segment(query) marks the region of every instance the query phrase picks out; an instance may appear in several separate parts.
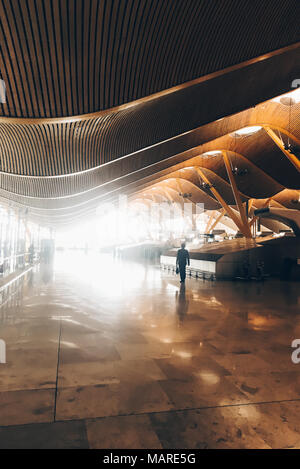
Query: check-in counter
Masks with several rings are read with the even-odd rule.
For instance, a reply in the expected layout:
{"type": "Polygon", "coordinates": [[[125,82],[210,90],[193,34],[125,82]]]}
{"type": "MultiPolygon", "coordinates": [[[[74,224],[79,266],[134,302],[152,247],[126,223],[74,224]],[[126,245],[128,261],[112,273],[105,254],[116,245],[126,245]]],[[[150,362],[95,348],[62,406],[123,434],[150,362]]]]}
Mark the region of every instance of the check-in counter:
{"type": "MultiPolygon", "coordinates": [[[[208,244],[196,250],[190,250],[190,267],[187,266],[187,275],[199,278],[232,280],[235,279],[260,279],[266,276],[276,276],[280,275],[285,258],[292,259],[297,264],[300,254],[300,242],[299,237],[286,237],[282,238],[268,237],[248,240],[243,238],[208,244]]],[[[176,267],[176,262],[177,250],[173,249],[160,256],[161,268],[175,273],[176,267]]]]}
{"type": "MultiPolygon", "coordinates": [[[[190,265],[186,268],[188,276],[207,278],[212,280],[216,278],[216,261],[214,260],[198,259],[192,258],[193,254],[191,252],[190,265]]],[[[176,255],[169,255],[167,254],[160,257],[161,268],[175,272],[176,268],[176,255]]]]}

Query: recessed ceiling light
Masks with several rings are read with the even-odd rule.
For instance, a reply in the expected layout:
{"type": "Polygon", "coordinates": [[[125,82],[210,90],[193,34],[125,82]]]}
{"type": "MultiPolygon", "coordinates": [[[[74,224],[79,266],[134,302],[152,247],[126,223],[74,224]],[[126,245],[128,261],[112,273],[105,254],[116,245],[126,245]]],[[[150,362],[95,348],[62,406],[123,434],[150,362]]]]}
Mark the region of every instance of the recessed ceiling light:
{"type": "Polygon", "coordinates": [[[219,150],[215,150],[213,151],[209,151],[202,154],[201,153],[201,157],[211,157],[218,156],[223,153],[219,150]]]}
{"type": "Polygon", "coordinates": [[[291,105],[298,104],[300,101],[300,87],[290,92],[276,97],[271,100],[272,102],[276,102],[285,105],[291,105]]]}
{"type": "Polygon", "coordinates": [[[245,127],[236,131],[231,135],[233,136],[248,136],[253,134],[259,131],[263,127],[259,126],[248,126],[250,127],[245,127]]]}

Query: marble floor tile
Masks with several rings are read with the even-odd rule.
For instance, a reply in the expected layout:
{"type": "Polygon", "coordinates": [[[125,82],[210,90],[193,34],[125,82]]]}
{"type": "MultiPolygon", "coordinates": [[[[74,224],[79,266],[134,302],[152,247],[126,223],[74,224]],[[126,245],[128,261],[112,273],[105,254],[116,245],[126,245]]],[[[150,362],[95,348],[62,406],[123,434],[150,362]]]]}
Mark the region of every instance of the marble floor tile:
{"type": "Polygon", "coordinates": [[[184,449],[227,449],[231,448],[242,449],[249,449],[253,448],[262,449],[270,449],[270,446],[248,421],[246,416],[239,415],[239,409],[245,409],[242,407],[206,409],[178,412],[174,412],[155,414],[150,414],[150,419],[155,430],[162,444],[163,448],[184,449]]]}
{"type": "Polygon", "coordinates": [[[154,358],[156,359],[188,356],[189,357],[208,356],[214,354],[216,350],[206,342],[202,342],[198,340],[196,342],[192,341],[188,342],[163,342],[151,341],[145,344],[123,344],[115,345],[123,360],[128,360],[140,358],[154,358]]]}
{"type": "Polygon", "coordinates": [[[232,405],[248,403],[249,399],[247,395],[241,391],[228,380],[226,376],[220,376],[214,373],[205,373],[196,380],[191,381],[171,380],[161,381],[160,384],[169,398],[175,409],[183,409],[194,408],[211,407],[232,405]]]}
{"type": "Polygon", "coordinates": [[[159,439],[152,426],[151,421],[148,415],[130,415],[132,416],[111,417],[95,420],[89,420],[86,422],[87,432],[89,444],[91,449],[161,449],[162,447],[159,439]]]}
{"type": "Polygon", "coordinates": [[[238,409],[238,417],[234,413],[234,417],[238,419],[240,415],[246,416],[248,421],[255,430],[260,438],[263,438],[269,446],[275,449],[289,448],[300,449],[299,417],[298,419],[300,409],[299,402],[295,401],[282,403],[278,402],[249,406],[249,408],[244,408],[238,409]]]}
{"type": "Polygon", "coordinates": [[[117,350],[113,345],[105,345],[102,347],[94,347],[90,346],[85,348],[81,348],[77,347],[73,342],[62,341],[62,344],[60,354],[60,362],[61,366],[68,364],[81,364],[79,363],[88,364],[94,362],[112,362],[116,360],[120,360],[120,355],[117,350]]]}
{"type": "Polygon", "coordinates": [[[249,398],[250,402],[269,402],[286,400],[299,399],[300,397],[300,369],[299,372],[271,372],[264,373],[260,372],[249,374],[249,373],[245,376],[238,374],[234,374],[228,377],[228,381],[229,381],[249,398]]]}
{"type": "Polygon", "coordinates": [[[139,344],[131,343],[125,344],[123,343],[115,345],[120,355],[122,360],[146,359],[150,359],[171,357],[172,351],[172,344],[155,342],[148,343],[143,343],[139,344]]]}
{"type": "Polygon", "coordinates": [[[122,415],[137,414],[151,412],[158,412],[166,410],[173,409],[173,407],[170,400],[158,382],[148,382],[141,384],[120,384],[87,386],[74,388],[68,388],[60,389],[58,393],[56,414],[58,420],[64,420],[90,418],[104,417],[122,415]]]}
{"type": "Polygon", "coordinates": [[[164,373],[169,380],[190,381],[194,380],[207,381],[209,375],[213,381],[219,381],[220,377],[230,375],[230,372],[217,363],[212,357],[205,354],[201,356],[189,356],[189,352],[184,349],[179,349],[169,358],[156,360],[157,365],[161,368],[164,373]]]}
{"type": "Polygon", "coordinates": [[[261,358],[271,366],[272,372],[300,372],[300,367],[292,362],[291,357],[292,351],[295,350],[291,348],[291,344],[287,341],[284,346],[278,344],[277,349],[271,349],[263,350],[258,352],[260,358],[261,358]]]}
{"type": "Polygon", "coordinates": [[[23,391],[1,392],[0,395],[0,426],[20,425],[24,424],[44,422],[51,422],[54,418],[54,407],[55,389],[44,389],[42,390],[29,390],[23,391]]]}
{"type": "Polygon", "coordinates": [[[154,360],[149,359],[145,360],[118,360],[110,362],[97,362],[93,361],[89,363],[84,363],[64,364],[59,367],[59,375],[58,384],[59,388],[79,386],[87,386],[99,384],[107,385],[111,384],[128,383],[145,383],[151,381],[156,381],[165,379],[166,377],[164,373],[154,360]]]}
{"type": "Polygon", "coordinates": [[[86,431],[85,421],[73,421],[71,422],[57,422],[53,423],[21,425],[9,427],[0,427],[0,449],[82,449],[89,448],[86,431]]]}
{"type": "Polygon", "coordinates": [[[36,349],[23,348],[21,345],[19,349],[12,350],[8,344],[6,352],[7,362],[0,365],[0,392],[12,391],[17,390],[50,388],[55,387],[56,379],[56,372],[58,351],[57,346],[49,348],[46,346],[36,349]]]}
{"type": "Polygon", "coordinates": [[[228,370],[231,374],[236,373],[243,375],[251,374],[257,372],[264,373],[271,372],[273,369],[272,364],[268,362],[256,355],[251,353],[243,354],[230,353],[222,355],[216,355],[214,358],[221,366],[228,370]]]}

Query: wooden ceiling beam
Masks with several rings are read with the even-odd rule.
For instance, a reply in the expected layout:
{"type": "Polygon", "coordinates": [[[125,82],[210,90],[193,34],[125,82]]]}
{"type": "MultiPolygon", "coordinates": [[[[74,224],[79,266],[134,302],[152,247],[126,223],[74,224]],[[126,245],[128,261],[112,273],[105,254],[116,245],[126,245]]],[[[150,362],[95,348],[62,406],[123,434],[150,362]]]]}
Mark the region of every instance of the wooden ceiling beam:
{"type": "Polygon", "coordinates": [[[236,225],[241,232],[242,233],[243,233],[245,237],[248,237],[248,233],[245,229],[243,224],[241,220],[234,212],[216,189],[211,183],[207,176],[204,173],[199,167],[195,167],[196,170],[204,182],[208,184],[210,186],[210,190],[215,197],[223,208],[224,208],[227,214],[232,220],[236,225]]]}
{"type": "Polygon", "coordinates": [[[280,149],[284,154],[297,170],[299,173],[300,171],[300,161],[297,156],[292,153],[284,148],[284,146],[281,140],[278,136],[274,131],[274,130],[267,126],[263,126],[264,129],[269,136],[280,149]]]}
{"type": "Polygon", "coordinates": [[[247,238],[251,238],[252,237],[246,214],[245,207],[244,207],[241,199],[239,190],[236,183],[234,176],[232,172],[231,166],[228,155],[226,151],[222,151],[223,158],[225,165],[227,173],[231,186],[232,190],[240,215],[244,230],[245,233],[247,238]]]}
{"type": "Polygon", "coordinates": [[[222,208],[219,214],[210,228],[209,227],[208,233],[211,233],[213,230],[221,220],[223,217],[225,213],[225,209],[223,208],[222,208]]]}

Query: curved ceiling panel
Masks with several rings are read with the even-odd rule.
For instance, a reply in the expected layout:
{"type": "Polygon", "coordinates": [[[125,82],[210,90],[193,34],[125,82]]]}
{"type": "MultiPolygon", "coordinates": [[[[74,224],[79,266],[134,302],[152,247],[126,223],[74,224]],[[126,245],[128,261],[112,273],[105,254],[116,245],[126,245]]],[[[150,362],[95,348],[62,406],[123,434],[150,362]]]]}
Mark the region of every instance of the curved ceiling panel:
{"type": "MultiPolygon", "coordinates": [[[[2,171],[24,175],[44,176],[68,174],[87,170],[129,155],[133,160],[132,165],[135,165],[134,153],[156,145],[161,145],[170,139],[177,139],[176,148],[178,153],[239,128],[243,125],[253,125],[253,123],[266,123],[273,126],[286,128],[300,140],[300,104],[294,105],[291,113],[289,107],[270,101],[243,112],[214,123],[213,128],[210,123],[201,130],[201,126],[208,120],[214,120],[219,104],[214,110],[209,101],[202,106],[195,106],[194,101],[202,102],[191,89],[185,89],[183,94],[163,97],[157,102],[156,100],[141,104],[133,108],[111,113],[97,118],[65,123],[23,124],[21,119],[19,123],[11,123],[0,118],[0,157],[2,171]]],[[[243,146],[249,139],[237,139],[237,152],[241,142],[243,146]]],[[[215,89],[212,85],[210,93],[215,89]]],[[[157,147],[153,150],[158,154],[157,147]]]]}
{"type": "Polygon", "coordinates": [[[0,0],[1,19],[0,28],[1,75],[7,84],[8,104],[0,105],[0,112],[7,116],[32,117],[51,117],[77,115],[98,111],[122,104],[241,62],[298,41],[300,37],[298,20],[300,15],[300,6],[298,0],[274,0],[268,3],[257,0],[233,0],[220,2],[189,0],[170,1],[152,0],[69,0],[62,2],[58,0],[0,0]]]}
{"type": "MultiPolygon", "coordinates": [[[[109,117],[87,120],[80,124],[76,122],[64,124],[24,125],[0,123],[0,159],[3,172],[1,176],[1,188],[20,194],[41,197],[62,197],[83,192],[125,176],[137,179],[145,176],[138,172],[145,167],[150,174],[181,161],[213,149],[227,149],[239,152],[262,168],[267,173],[272,172],[274,179],[285,177],[281,183],[297,185],[298,177],[293,167],[264,131],[245,138],[233,138],[231,133],[243,126],[266,123],[273,128],[286,128],[300,142],[300,104],[292,106],[292,111],[286,106],[269,101],[251,109],[198,128],[190,132],[147,147],[147,143],[158,139],[151,125],[146,141],[143,132],[139,131],[138,126],[141,120],[136,121],[134,131],[117,115],[114,121],[109,117]],[[26,174],[47,176],[65,173],[64,177],[45,177],[29,179],[21,176],[26,174]],[[102,166],[102,158],[111,164],[102,166]],[[278,167],[274,164],[278,159],[283,166],[278,167]],[[260,147],[262,138],[265,140],[265,147],[260,147]],[[18,177],[8,173],[20,174],[18,177]],[[82,173],[74,174],[77,170],[82,173]],[[91,166],[90,171],[85,170],[91,166]]],[[[223,162],[218,166],[217,159],[213,164],[215,171],[220,171],[220,175],[227,177],[223,162]]]]}
{"type": "MultiPolygon", "coordinates": [[[[251,198],[262,198],[271,196],[284,189],[284,187],[271,178],[241,155],[237,155],[227,152],[228,157],[231,162],[232,169],[236,164],[239,170],[247,170],[246,174],[240,176],[236,175],[235,178],[237,186],[240,192],[251,198]]],[[[216,155],[215,157],[206,159],[198,156],[189,162],[193,165],[209,169],[215,173],[219,177],[228,183],[229,181],[222,155],[216,155]]],[[[185,178],[196,184],[199,183],[199,177],[194,169],[185,168],[171,173],[166,176],[166,178],[173,177],[178,177],[185,178]]]]}

